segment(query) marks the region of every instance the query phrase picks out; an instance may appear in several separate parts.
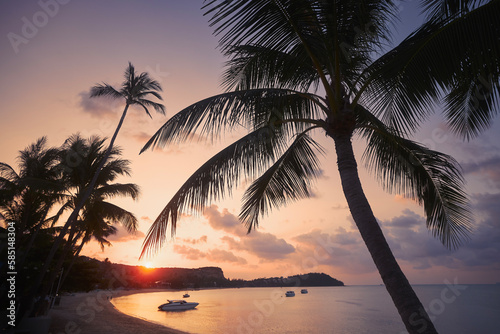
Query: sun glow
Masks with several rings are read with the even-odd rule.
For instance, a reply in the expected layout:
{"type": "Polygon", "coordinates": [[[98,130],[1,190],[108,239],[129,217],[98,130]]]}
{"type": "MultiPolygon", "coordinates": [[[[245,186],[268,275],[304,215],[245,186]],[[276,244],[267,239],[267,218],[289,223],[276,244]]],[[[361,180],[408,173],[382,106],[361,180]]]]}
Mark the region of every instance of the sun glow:
{"type": "Polygon", "coordinates": [[[146,262],[144,265],[144,267],[149,269],[153,268],[153,266],[151,262],[146,262]]]}

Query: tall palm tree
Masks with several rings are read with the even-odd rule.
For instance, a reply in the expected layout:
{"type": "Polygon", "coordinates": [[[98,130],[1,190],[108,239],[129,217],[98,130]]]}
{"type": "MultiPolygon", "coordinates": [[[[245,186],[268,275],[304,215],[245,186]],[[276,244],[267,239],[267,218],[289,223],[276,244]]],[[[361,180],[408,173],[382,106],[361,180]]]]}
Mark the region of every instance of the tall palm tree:
{"type": "MultiPolygon", "coordinates": [[[[419,61],[421,76],[428,76],[420,94],[412,91],[416,80],[405,72],[404,64],[414,60],[405,52],[405,44],[412,46],[416,54],[425,47],[418,31],[393,50],[374,61],[373,57],[389,39],[389,29],[398,11],[391,1],[230,0],[224,1],[208,1],[207,7],[222,50],[229,59],[223,80],[226,92],[200,101],[182,110],[165,123],[142,149],[188,140],[194,131],[215,139],[223,132],[244,127],[250,132],[221,151],[199,168],[182,186],[169,202],[152,225],[144,242],[141,257],[157,251],[164,244],[169,228],[174,232],[180,212],[190,209],[201,211],[208,204],[229,194],[232,187],[242,180],[253,180],[244,195],[240,218],[250,230],[258,226],[260,217],[275,208],[310,195],[311,183],[320,173],[317,155],[324,151],[311,135],[321,132],[333,140],[342,187],[350,212],[405,326],[410,333],[437,333],[435,328],[392,253],[361,186],[352,145],[353,137],[367,141],[363,160],[387,191],[401,194],[423,205],[429,230],[447,247],[457,247],[470,231],[471,217],[459,167],[452,157],[429,149],[408,138],[425,117],[425,106],[430,106],[447,87],[440,84],[440,76],[455,75],[459,68],[451,69],[445,64],[441,70],[436,66],[429,70],[428,64],[437,60],[421,57],[419,61]],[[391,73],[391,64],[398,65],[391,73]]],[[[426,24],[423,28],[429,41],[433,28],[435,33],[455,23],[452,19],[438,25],[426,24]]],[[[496,110],[486,103],[489,114],[495,114],[496,110]]],[[[439,53],[439,44],[431,51],[439,53]]]]}
{"type": "MultiPolygon", "coordinates": [[[[160,94],[158,93],[162,91],[161,85],[155,80],[151,79],[148,73],[144,72],[138,75],[134,67],[130,62],[124,74],[125,79],[122,84],[121,89],[117,90],[110,85],[105,83],[97,85],[92,87],[90,93],[90,97],[108,97],[125,100],[125,106],[122,115],[109,144],[108,148],[104,157],[97,169],[88,187],[75,211],[77,212],[81,209],[93,190],[100,173],[112,150],[115,141],[123,123],[128,110],[131,105],[137,105],[144,109],[147,115],[152,117],[148,109],[152,107],[158,113],[165,115],[165,108],[163,104],[155,102],[149,99],[151,95],[159,100],[163,100],[160,94]]],[[[76,215],[69,218],[71,220],[76,219],[76,215]]]]}
{"type": "MultiPolygon", "coordinates": [[[[93,191],[100,173],[112,151],[114,143],[123,123],[129,107],[135,105],[142,107],[146,113],[151,117],[148,108],[153,107],[159,114],[165,114],[165,107],[161,104],[148,99],[152,96],[162,101],[160,94],[161,86],[157,81],[150,78],[147,72],[137,75],[134,67],[130,62],[125,72],[125,79],[122,84],[121,89],[117,90],[108,84],[105,83],[97,85],[91,88],[90,97],[97,97],[102,96],[116,98],[125,99],[125,106],[122,115],[104,156],[94,173],[90,183],[82,194],[55,242],[52,250],[48,255],[48,262],[45,264],[36,280],[34,282],[30,296],[33,299],[37,290],[40,286],[47,270],[55,254],[56,249],[61,245],[68,229],[76,223],[79,213],[91,195],[93,191]]],[[[21,310],[25,314],[25,307],[21,310]]]]}

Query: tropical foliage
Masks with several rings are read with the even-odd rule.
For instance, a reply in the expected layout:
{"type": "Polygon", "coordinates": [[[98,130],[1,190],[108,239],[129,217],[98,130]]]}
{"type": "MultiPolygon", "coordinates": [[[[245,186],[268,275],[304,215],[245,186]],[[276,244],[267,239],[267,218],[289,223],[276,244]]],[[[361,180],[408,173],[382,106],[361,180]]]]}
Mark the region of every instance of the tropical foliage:
{"type": "Polygon", "coordinates": [[[459,166],[451,156],[429,149],[409,139],[444,96],[444,112],[452,128],[467,139],[487,127],[498,110],[498,63],[500,31],[496,22],[499,12],[499,1],[424,1],[429,14],[428,21],[399,45],[384,54],[384,47],[390,40],[390,29],[399,12],[393,1],[230,0],[206,2],[206,12],[220,39],[221,50],[229,58],[223,78],[224,93],[197,102],[178,112],[156,132],[143,149],[189,140],[194,132],[213,140],[224,132],[246,128],[247,134],[218,153],[193,173],[168,203],[151,227],[145,240],[141,257],[157,252],[165,242],[169,229],[174,232],[181,212],[194,209],[200,211],[211,202],[223,198],[242,180],[253,181],[244,194],[240,218],[250,230],[258,226],[260,218],[271,210],[310,195],[312,182],[320,173],[318,155],[324,151],[313,138],[320,131],[333,140],[343,189],[352,216],[408,331],[412,333],[436,333],[435,328],[393,256],[361,187],[351,140],[356,137],[367,142],[363,160],[387,191],[401,194],[423,205],[429,230],[449,248],[458,247],[471,230],[471,217],[459,166]],[[476,105],[473,97],[482,84],[490,89],[476,105]]]}
{"type": "MultiPolygon", "coordinates": [[[[102,169],[93,192],[78,213],[78,218],[74,224],[69,225],[67,221],[63,225],[68,225],[66,231],[60,224],[66,212],[74,212],[77,204],[90,183],[105,155],[105,140],[98,137],[86,139],[74,134],[59,148],[46,148],[46,137],[40,139],[19,153],[19,172],[13,167],[5,163],[1,163],[0,180],[0,215],[3,220],[14,223],[16,232],[16,253],[18,257],[15,265],[20,278],[16,285],[16,293],[22,300],[21,305],[27,313],[33,291],[44,294],[52,285],[64,264],[66,275],[72,265],[68,262],[77,256],[85,244],[93,238],[103,247],[111,244],[106,238],[116,232],[115,224],[122,224],[128,231],[133,232],[137,229],[137,219],[132,213],[110,202],[114,197],[127,197],[138,199],[140,189],[134,184],[115,182],[118,177],[129,176],[131,172],[129,160],[120,159],[121,151],[118,147],[113,149],[102,169]],[[40,277],[40,268],[51,273],[40,280],[41,287],[33,288],[33,277],[40,277]],[[57,244],[57,239],[64,240],[57,244]]],[[[35,309],[35,314],[40,314],[39,309],[35,309]]],[[[2,294],[8,290],[2,289],[2,294]]],[[[7,250],[3,248],[2,253],[7,250]]]]}

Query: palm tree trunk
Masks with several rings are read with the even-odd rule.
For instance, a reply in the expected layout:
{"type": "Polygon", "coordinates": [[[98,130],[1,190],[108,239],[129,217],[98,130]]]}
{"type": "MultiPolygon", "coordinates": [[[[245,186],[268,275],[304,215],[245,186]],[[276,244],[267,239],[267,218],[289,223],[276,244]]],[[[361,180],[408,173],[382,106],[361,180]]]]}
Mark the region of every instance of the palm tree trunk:
{"type": "Polygon", "coordinates": [[[366,198],[360,182],[350,135],[333,136],[337,155],[337,162],[343,190],[352,216],[387,289],[409,333],[437,333],[436,329],[407,279],[398,264],[386,240],[366,198]]]}
{"type": "Polygon", "coordinates": [[[127,113],[130,104],[127,102],[120,120],[111,140],[105,155],[98,167],[89,185],[86,189],[82,197],[68,219],[53,245],[47,257],[43,267],[24,301],[25,305],[21,305],[21,308],[19,312],[19,318],[22,318],[24,315],[29,314],[28,310],[32,309],[33,305],[32,303],[49,267],[53,260],[55,253],[60,246],[70,226],[73,226],[77,219],[80,210],[81,210],[91,194],[97,181],[99,174],[110,154],[114,143],[127,113]]]}
{"type": "Polygon", "coordinates": [[[65,271],[61,281],[61,287],[64,286],[64,281],[65,283],[66,279],[78,257],[86,242],[86,237],[85,235],[81,242],[73,256],[71,261],[68,267],[65,271]]]}
{"type": "Polygon", "coordinates": [[[56,280],[58,275],[61,271],[65,260],[70,254],[73,247],[76,243],[82,233],[78,233],[75,237],[75,226],[73,225],[70,230],[67,240],[54,268],[51,272],[47,281],[44,285],[42,289],[42,295],[44,296],[49,293],[50,289],[53,285],[56,280]]]}

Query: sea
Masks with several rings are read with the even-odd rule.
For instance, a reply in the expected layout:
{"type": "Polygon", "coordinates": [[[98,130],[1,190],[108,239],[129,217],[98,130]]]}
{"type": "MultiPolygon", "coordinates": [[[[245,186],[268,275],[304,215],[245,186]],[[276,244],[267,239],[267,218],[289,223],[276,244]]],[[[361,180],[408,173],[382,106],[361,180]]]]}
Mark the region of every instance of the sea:
{"type": "MultiPolygon", "coordinates": [[[[402,334],[406,332],[401,320],[384,286],[344,286],[342,287],[307,287],[308,294],[301,294],[301,287],[291,288],[244,288],[212,289],[191,291],[172,291],[141,293],[114,298],[112,302],[118,310],[126,314],[169,327],[191,333],[230,333],[239,334],[262,333],[333,333],[337,334],[388,333],[402,334]],[[169,299],[181,299],[200,303],[195,309],[171,312],[160,311],[156,308],[169,299]],[[295,297],[285,297],[286,290],[295,290],[295,297]],[[191,294],[189,298],[181,298],[187,292],[191,294]]],[[[492,285],[460,285],[450,282],[444,285],[415,285],[414,289],[435,325],[439,333],[468,334],[493,334],[500,333],[500,284],[492,285]]]]}

